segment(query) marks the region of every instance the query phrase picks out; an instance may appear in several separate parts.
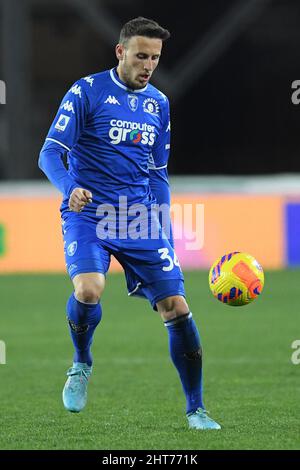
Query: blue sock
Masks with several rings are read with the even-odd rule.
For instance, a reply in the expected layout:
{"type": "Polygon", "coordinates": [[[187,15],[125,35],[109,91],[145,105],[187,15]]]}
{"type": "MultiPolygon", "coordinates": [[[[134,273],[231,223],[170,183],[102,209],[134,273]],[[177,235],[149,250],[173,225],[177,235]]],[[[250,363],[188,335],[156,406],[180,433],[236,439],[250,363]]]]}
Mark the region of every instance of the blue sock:
{"type": "Polygon", "coordinates": [[[102,317],[102,310],[100,304],[90,304],[81,302],[76,299],[73,292],[67,303],[67,317],[69,324],[71,337],[75,348],[74,361],[75,362],[87,363],[90,367],[92,364],[92,356],[90,350],[93,338],[93,334],[102,317]]]}
{"type": "Polygon", "coordinates": [[[200,338],[198,330],[191,313],[165,322],[169,335],[169,349],[172,360],[179,374],[186,398],[186,413],[195,412],[199,407],[204,408],[202,397],[202,352],[200,342],[200,338]]]}

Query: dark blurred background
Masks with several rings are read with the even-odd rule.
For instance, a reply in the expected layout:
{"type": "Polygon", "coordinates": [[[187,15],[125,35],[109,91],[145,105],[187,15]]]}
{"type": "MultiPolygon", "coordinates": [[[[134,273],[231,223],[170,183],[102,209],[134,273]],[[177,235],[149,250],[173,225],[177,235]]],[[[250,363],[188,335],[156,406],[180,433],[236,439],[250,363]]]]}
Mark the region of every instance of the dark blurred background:
{"type": "Polygon", "coordinates": [[[154,75],[153,84],[167,94],[170,100],[172,115],[172,144],[169,174],[212,174],[247,175],[300,172],[300,106],[292,103],[292,82],[300,78],[300,0],[206,0],[185,2],[130,0],[0,0],[1,49],[0,79],[5,81],[7,89],[6,105],[0,105],[0,180],[45,178],[37,166],[38,154],[61,99],[72,83],[80,77],[116,66],[114,50],[122,24],[139,15],[152,18],[171,31],[172,37],[165,43],[160,64],[154,75]]]}

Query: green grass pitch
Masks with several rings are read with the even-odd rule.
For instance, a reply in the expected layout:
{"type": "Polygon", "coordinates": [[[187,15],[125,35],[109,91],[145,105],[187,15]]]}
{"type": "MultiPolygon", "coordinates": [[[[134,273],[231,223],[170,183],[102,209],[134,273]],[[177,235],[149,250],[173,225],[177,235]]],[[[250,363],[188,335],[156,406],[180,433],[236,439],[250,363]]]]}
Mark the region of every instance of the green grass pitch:
{"type": "Polygon", "coordinates": [[[300,449],[300,365],[293,365],[291,361],[293,340],[300,339],[299,302],[300,271],[267,272],[264,292],[254,303],[244,307],[228,307],[215,300],[209,292],[206,272],[185,272],[187,298],[200,331],[204,352],[204,399],[211,416],[222,424],[222,431],[188,431],[184,412],[185,403],[178,376],[169,358],[167,332],[158,316],[144,299],[128,299],[123,275],[112,274],[108,276],[106,290],[103,297],[103,318],[93,341],[94,371],[89,388],[89,400],[86,408],[81,414],[71,414],[64,410],[61,398],[67,368],[71,365],[72,349],[65,318],[65,304],[71,290],[71,283],[65,275],[9,275],[0,277],[1,308],[0,325],[0,337],[6,344],[7,363],[0,366],[0,414],[1,418],[0,449],[146,449],[191,450],[212,449],[300,449]]]}

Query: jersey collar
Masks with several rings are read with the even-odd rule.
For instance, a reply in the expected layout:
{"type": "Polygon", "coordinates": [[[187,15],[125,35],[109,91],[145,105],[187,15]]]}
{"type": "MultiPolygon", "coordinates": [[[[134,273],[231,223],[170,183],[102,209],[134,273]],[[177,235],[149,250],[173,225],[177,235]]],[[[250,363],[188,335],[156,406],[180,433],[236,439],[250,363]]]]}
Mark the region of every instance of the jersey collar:
{"type": "Polygon", "coordinates": [[[125,83],[121,81],[116,71],[116,67],[110,70],[110,75],[113,82],[118,86],[123,89],[132,93],[139,93],[143,92],[147,89],[148,85],[148,83],[144,88],[140,89],[131,89],[127,87],[125,83]]]}

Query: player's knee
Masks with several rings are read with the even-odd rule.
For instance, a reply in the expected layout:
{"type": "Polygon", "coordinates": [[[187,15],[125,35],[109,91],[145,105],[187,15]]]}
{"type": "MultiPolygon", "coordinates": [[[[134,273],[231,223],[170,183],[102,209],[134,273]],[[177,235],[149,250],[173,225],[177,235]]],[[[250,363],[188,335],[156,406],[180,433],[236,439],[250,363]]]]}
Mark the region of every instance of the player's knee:
{"type": "Polygon", "coordinates": [[[86,286],[82,285],[84,286],[80,286],[75,289],[75,298],[81,302],[88,303],[97,303],[100,299],[100,292],[93,286],[86,286]]]}
{"type": "Polygon", "coordinates": [[[74,284],[75,292],[75,297],[80,301],[86,303],[96,303],[100,300],[104,287],[104,283],[101,278],[90,279],[83,276],[75,280],[74,284]]]}
{"type": "Polygon", "coordinates": [[[189,308],[187,303],[184,297],[179,295],[177,296],[171,296],[157,303],[157,308],[163,320],[166,321],[185,315],[189,313],[189,308]]]}

